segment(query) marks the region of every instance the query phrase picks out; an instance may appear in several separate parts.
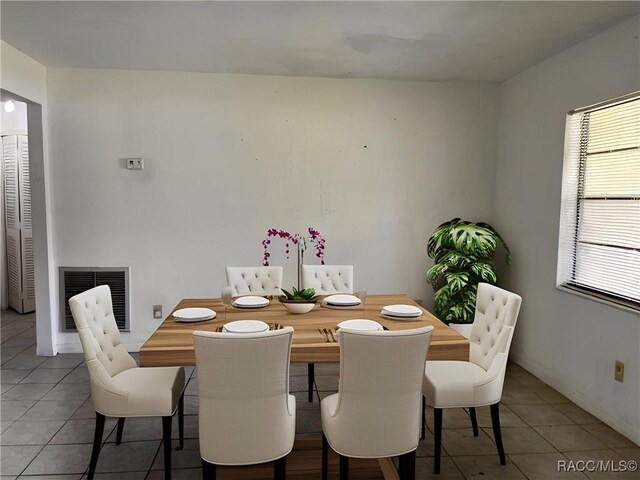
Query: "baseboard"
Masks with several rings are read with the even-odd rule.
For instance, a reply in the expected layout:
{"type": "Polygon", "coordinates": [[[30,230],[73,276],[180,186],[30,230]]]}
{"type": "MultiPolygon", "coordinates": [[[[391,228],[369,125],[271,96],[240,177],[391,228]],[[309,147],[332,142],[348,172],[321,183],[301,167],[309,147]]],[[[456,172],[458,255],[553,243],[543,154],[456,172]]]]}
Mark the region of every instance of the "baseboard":
{"type": "Polygon", "coordinates": [[[640,432],[636,431],[632,426],[620,423],[615,419],[610,417],[606,410],[603,410],[600,405],[593,404],[590,398],[570,388],[564,383],[550,374],[547,370],[536,363],[528,360],[512,350],[510,353],[510,359],[553,388],[580,407],[606,424],[633,442],[640,446],[640,432]]]}

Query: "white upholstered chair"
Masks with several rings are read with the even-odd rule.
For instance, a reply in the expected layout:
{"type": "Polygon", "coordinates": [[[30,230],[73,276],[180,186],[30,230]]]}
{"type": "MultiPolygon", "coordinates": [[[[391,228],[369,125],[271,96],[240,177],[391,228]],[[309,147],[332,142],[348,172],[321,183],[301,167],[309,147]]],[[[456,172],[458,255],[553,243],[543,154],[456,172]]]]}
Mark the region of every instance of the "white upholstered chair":
{"type": "Polygon", "coordinates": [[[353,293],[353,265],[305,265],[303,264],[301,268],[301,285],[303,289],[308,288],[314,288],[317,295],[329,295],[339,293],[353,293]]]}
{"type": "Polygon", "coordinates": [[[225,271],[226,275],[227,285],[232,288],[232,296],[251,295],[282,295],[281,291],[283,275],[283,268],[279,266],[261,266],[259,267],[226,267],[225,271]]]}
{"type": "MultiPolygon", "coordinates": [[[[301,267],[301,287],[304,289],[309,288],[313,288],[317,295],[328,295],[340,293],[353,293],[353,265],[307,265],[303,264],[301,267]]],[[[309,402],[313,402],[314,364],[310,363],[308,366],[308,398],[309,402]]]]}
{"type": "Polygon", "coordinates": [[[172,416],[178,408],[179,414],[180,449],[183,445],[183,414],[184,410],[183,395],[185,384],[185,373],[183,367],[159,367],[139,368],[134,360],[121,344],[120,334],[114,318],[110,290],[107,285],[101,285],[70,298],[69,303],[82,345],[89,373],[93,405],[96,412],[96,423],[93,449],[87,478],[92,479],[94,475],[102,441],[105,417],[118,417],[116,441],[120,445],[125,418],[132,417],[162,416],[165,468],[165,479],[171,479],[171,426],[172,416]]]}
{"type": "Polygon", "coordinates": [[[426,361],[424,388],[423,389],[427,404],[434,406],[434,434],[435,438],[434,473],[438,474],[440,470],[442,415],[442,409],[460,407],[469,408],[474,436],[478,436],[478,430],[475,407],[490,406],[493,430],[501,464],[506,464],[502,441],[499,419],[499,402],[501,398],[509,350],[522,299],[518,295],[486,283],[480,283],[477,290],[476,311],[470,338],[470,352],[469,361],[426,361]]]}
{"type": "Polygon", "coordinates": [[[216,465],[236,466],[257,464],[274,461],[275,479],[284,479],[286,475],[286,457],[292,449],[295,435],[296,406],[295,397],[289,394],[289,367],[293,328],[286,327],[282,329],[252,334],[241,334],[195,331],[193,335],[198,375],[199,401],[199,436],[200,454],[203,460],[203,478],[214,480],[216,475],[216,465]]]}
{"type": "Polygon", "coordinates": [[[420,410],[425,362],[432,335],[433,325],[418,329],[390,331],[361,331],[342,329],[338,331],[341,357],[339,387],[338,393],[327,397],[321,401],[321,415],[323,432],[322,479],[326,480],[328,475],[328,445],[340,455],[340,479],[348,477],[348,457],[363,458],[375,458],[400,456],[400,480],[415,478],[415,452],[419,442],[419,426],[420,410]]]}

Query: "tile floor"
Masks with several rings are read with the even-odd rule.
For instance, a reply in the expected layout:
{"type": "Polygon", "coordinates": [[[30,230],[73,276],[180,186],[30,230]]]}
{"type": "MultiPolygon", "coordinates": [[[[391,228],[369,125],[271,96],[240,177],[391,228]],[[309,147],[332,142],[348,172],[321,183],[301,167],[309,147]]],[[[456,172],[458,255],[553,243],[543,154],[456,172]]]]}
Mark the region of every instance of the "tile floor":
{"type": "MultiPolygon", "coordinates": [[[[492,434],[488,408],[478,410],[478,420],[481,428],[479,439],[472,436],[468,414],[462,409],[444,411],[442,472],[438,479],[501,479],[518,480],[640,478],[640,473],[558,472],[558,461],[597,460],[640,460],[640,447],[614,431],[517,365],[509,364],[501,408],[502,431],[507,458],[507,466],[499,465],[492,434]]],[[[1,479],[20,478],[59,480],[84,478],[90,455],[94,424],[87,371],[81,354],[61,354],[52,358],[35,356],[35,315],[19,315],[11,311],[3,311],[1,319],[1,479]]],[[[96,478],[141,479],[162,479],[163,465],[161,446],[161,422],[157,419],[128,419],[125,425],[123,445],[115,447],[115,420],[108,421],[105,430],[105,442],[100,455],[96,478]]],[[[188,368],[189,381],[185,402],[185,450],[173,452],[174,479],[201,478],[197,436],[197,373],[188,368]]],[[[313,405],[306,402],[306,365],[293,365],[290,390],[298,397],[297,431],[301,435],[317,435],[321,430],[317,398],[313,405]]],[[[337,369],[335,365],[317,365],[316,369],[317,397],[322,398],[337,389],[337,369]]],[[[427,440],[421,443],[417,453],[417,479],[432,478],[432,433],[428,431],[427,440]]],[[[432,414],[428,412],[428,425],[432,426],[432,414]]]]}

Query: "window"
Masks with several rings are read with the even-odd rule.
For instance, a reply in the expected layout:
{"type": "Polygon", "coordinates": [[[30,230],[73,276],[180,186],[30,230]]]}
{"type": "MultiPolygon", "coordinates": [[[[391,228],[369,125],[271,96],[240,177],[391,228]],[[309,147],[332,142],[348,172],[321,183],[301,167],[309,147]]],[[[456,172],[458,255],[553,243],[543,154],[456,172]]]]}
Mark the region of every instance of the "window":
{"type": "Polygon", "coordinates": [[[640,91],[629,96],[571,112],[567,116],[565,146],[557,280],[557,285],[640,311],[640,91]]]}

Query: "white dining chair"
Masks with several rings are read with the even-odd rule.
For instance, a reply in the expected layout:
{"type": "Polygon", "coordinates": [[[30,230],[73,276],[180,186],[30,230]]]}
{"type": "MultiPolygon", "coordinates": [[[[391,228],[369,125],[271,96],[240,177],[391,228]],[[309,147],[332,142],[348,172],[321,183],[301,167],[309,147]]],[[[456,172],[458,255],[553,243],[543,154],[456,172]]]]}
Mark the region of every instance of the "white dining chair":
{"type": "MultiPolygon", "coordinates": [[[[313,288],[317,295],[328,295],[340,293],[353,293],[353,265],[307,265],[303,264],[301,267],[301,287],[304,289],[309,288],[313,288]]],[[[308,364],[308,401],[313,402],[313,389],[315,374],[314,363],[308,364]]]]}
{"type": "MultiPolygon", "coordinates": [[[[509,351],[522,299],[518,295],[486,283],[480,283],[478,287],[474,322],[469,340],[470,346],[469,361],[426,361],[424,384],[424,393],[426,403],[434,407],[434,474],[440,473],[442,414],[445,408],[469,408],[474,437],[479,435],[475,407],[490,406],[493,431],[501,465],[506,464],[502,441],[499,417],[499,403],[501,398],[509,351]]],[[[424,402],[423,407],[422,429],[424,429],[424,402]]]]}
{"type": "Polygon", "coordinates": [[[286,457],[292,449],[295,435],[296,407],[295,397],[289,394],[289,367],[293,328],[287,327],[282,329],[248,334],[222,333],[195,331],[193,335],[198,375],[199,403],[199,438],[200,452],[203,462],[203,478],[213,480],[216,475],[216,465],[235,466],[259,464],[274,461],[274,477],[279,480],[286,478],[286,457]]]}
{"type": "Polygon", "coordinates": [[[309,288],[313,288],[317,295],[329,295],[339,293],[353,293],[353,265],[307,265],[303,264],[301,267],[301,285],[303,289],[309,288]]]}
{"type": "Polygon", "coordinates": [[[415,451],[419,445],[419,424],[424,366],[434,327],[429,326],[416,329],[389,331],[359,331],[342,328],[338,330],[340,349],[340,373],[338,393],[324,398],[321,403],[321,414],[323,433],[322,468],[322,479],[326,480],[328,476],[328,446],[340,455],[340,479],[345,480],[348,475],[348,458],[376,458],[400,456],[400,479],[405,480],[415,478],[415,451]]]}
{"type": "Polygon", "coordinates": [[[231,287],[233,296],[250,295],[272,295],[277,296],[282,295],[283,266],[260,266],[258,267],[226,267],[225,272],[226,276],[227,286],[231,287]]]}
{"type": "Polygon", "coordinates": [[[184,436],[183,420],[184,408],[183,394],[185,386],[185,373],[183,367],[154,367],[140,368],[122,345],[120,335],[113,312],[111,295],[109,286],[102,285],[79,294],[69,299],[70,309],[79,334],[89,373],[93,406],[96,412],[95,436],[88,474],[89,480],[94,477],[102,440],[106,416],[118,418],[116,441],[117,446],[121,443],[125,418],[130,417],[162,416],[163,430],[165,479],[171,479],[171,426],[173,414],[178,410],[179,424],[179,449],[183,448],[184,436]]]}

